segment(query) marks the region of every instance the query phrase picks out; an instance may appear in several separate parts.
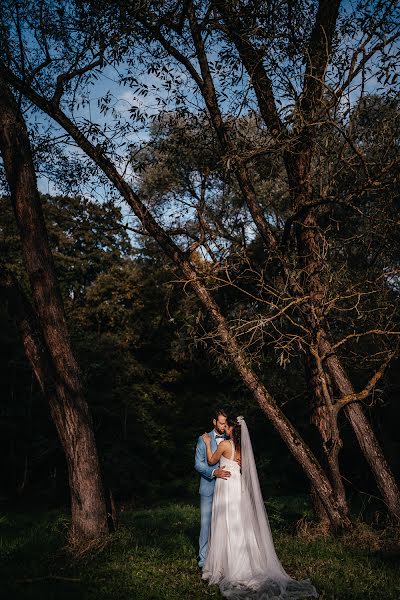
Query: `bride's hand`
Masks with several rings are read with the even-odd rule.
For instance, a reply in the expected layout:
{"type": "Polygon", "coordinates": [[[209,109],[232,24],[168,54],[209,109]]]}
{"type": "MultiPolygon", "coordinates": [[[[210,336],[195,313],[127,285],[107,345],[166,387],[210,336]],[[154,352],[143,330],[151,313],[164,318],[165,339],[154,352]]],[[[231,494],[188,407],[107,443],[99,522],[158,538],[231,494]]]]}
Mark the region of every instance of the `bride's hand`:
{"type": "Polygon", "coordinates": [[[208,433],[204,433],[202,436],[203,442],[204,440],[205,444],[207,444],[211,442],[211,439],[208,433]]]}

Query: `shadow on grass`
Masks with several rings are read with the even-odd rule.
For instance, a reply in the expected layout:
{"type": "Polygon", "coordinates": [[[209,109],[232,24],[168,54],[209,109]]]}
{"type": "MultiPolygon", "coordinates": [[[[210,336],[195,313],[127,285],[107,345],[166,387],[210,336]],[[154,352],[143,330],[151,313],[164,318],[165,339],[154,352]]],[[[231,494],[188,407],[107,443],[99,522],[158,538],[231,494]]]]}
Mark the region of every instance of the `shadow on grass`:
{"type": "MultiPolygon", "coordinates": [[[[104,550],[72,562],[63,550],[68,523],[66,516],[55,511],[39,514],[9,514],[0,520],[0,573],[3,597],[12,600],[62,600],[66,599],[103,600],[198,600],[211,597],[221,598],[217,587],[210,588],[202,582],[197,569],[196,556],[198,539],[199,509],[189,505],[172,504],[158,508],[122,512],[120,527],[104,550]]],[[[366,529],[361,543],[355,538],[301,538],[291,535],[290,530],[273,526],[272,522],[277,553],[286,569],[295,578],[310,578],[319,590],[321,600],[358,600],[377,599],[394,600],[399,598],[400,580],[397,551],[388,552],[373,548],[366,529]]],[[[278,517],[283,524],[282,514],[278,517]]]]}
{"type": "Polygon", "coordinates": [[[64,516],[54,512],[34,515],[8,515],[6,522],[0,523],[0,573],[3,597],[11,600],[59,600],[70,599],[123,600],[168,599],[218,597],[218,591],[205,586],[198,573],[196,563],[198,510],[190,506],[173,505],[157,509],[122,513],[120,529],[114,534],[109,545],[99,553],[85,557],[76,562],[70,560],[63,550],[68,523],[64,516]]]}

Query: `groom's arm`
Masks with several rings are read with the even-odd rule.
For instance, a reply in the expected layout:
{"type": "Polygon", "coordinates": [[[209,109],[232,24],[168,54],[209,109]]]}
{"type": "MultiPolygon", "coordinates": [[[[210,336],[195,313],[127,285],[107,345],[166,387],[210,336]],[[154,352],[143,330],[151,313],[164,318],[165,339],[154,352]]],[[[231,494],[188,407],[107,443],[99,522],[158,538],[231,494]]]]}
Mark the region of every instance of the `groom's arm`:
{"type": "Polygon", "coordinates": [[[204,442],[200,436],[198,440],[196,449],[195,458],[195,468],[201,475],[205,477],[211,481],[214,477],[213,478],[213,473],[217,467],[208,465],[206,454],[206,450],[204,442]]]}

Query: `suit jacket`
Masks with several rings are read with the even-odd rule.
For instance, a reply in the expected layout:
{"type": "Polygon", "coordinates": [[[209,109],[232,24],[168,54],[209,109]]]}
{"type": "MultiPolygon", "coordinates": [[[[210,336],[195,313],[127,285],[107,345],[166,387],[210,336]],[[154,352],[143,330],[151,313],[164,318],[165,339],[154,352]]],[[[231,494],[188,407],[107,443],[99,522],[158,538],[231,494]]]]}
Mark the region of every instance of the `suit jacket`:
{"type": "MultiPolygon", "coordinates": [[[[200,484],[199,491],[200,495],[209,496],[213,496],[216,478],[212,476],[212,472],[219,467],[219,462],[212,466],[208,464],[206,453],[206,446],[201,436],[200,436],[197,443],[195,457],[195,468],[200,474],[200,484]]],[[[211,437],[211,448],[214,454],[217,448],[217,444],[213,429],[209,434],[211,437]]]]}

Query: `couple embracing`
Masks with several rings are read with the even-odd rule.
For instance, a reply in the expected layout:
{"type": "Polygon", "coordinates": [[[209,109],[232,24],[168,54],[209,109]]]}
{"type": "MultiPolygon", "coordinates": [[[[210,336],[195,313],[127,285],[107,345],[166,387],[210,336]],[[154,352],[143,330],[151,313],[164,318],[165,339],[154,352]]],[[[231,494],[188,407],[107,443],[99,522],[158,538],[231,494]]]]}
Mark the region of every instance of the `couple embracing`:
{"type": "Polygon", "coordinates": [[[315,587],[308,580],[296,581],[285,572],[276,554],[267,515],[261,493],[249,432],[244,417],[232,418],[223,409],[216,411],[213,422],[214,428],[210,433],[206,433],[199,437],[196,449],[195,468],[200,474],[200,493],[201,527],[199,541],[199,566],[202,570],[202,578],[210,584],[218,584],[223,595],[234,600],[294,600],[298,598],[318,597],[315,587]]]}

